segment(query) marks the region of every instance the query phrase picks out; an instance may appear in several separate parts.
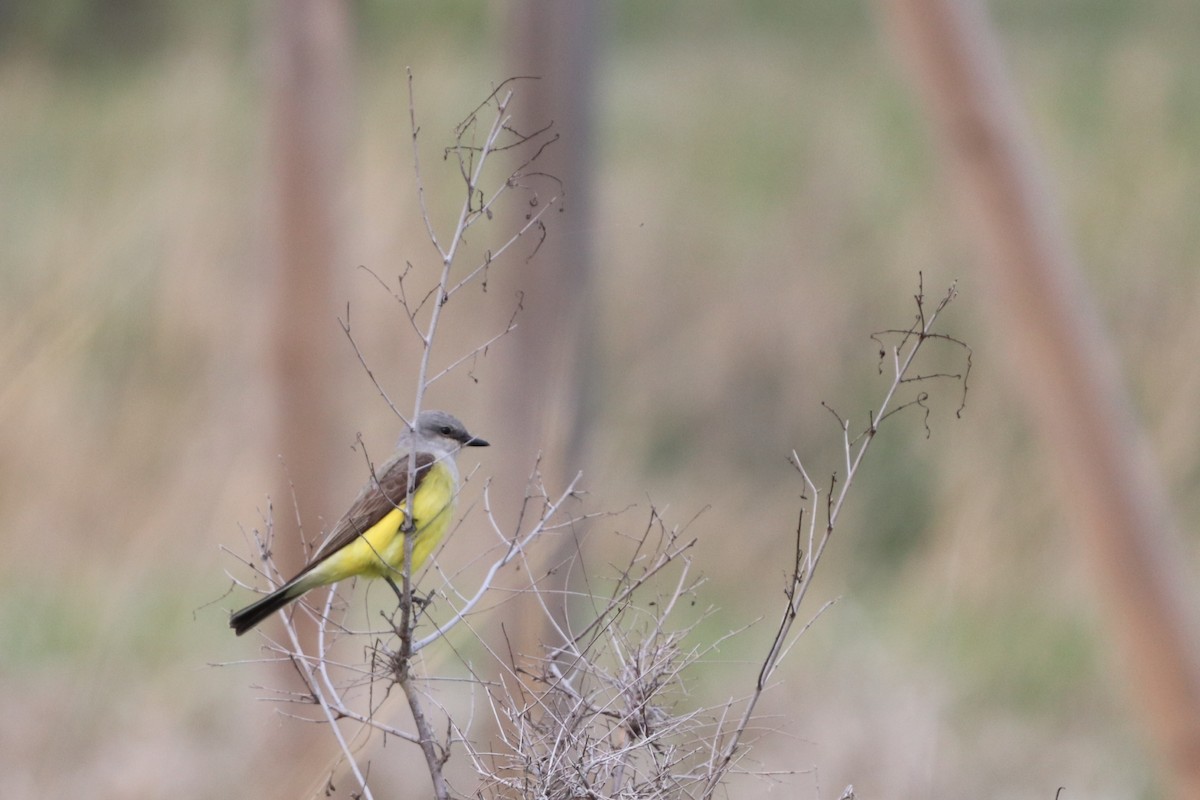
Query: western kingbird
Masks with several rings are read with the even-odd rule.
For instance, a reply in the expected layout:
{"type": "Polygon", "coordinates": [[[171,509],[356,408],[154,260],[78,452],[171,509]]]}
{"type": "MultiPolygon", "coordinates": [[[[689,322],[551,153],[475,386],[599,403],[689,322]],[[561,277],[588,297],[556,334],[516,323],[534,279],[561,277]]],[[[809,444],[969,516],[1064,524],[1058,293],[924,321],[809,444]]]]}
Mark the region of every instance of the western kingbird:
{"type": "Polygon", "coordinates": [[[394,577],[402,575],[405,553],[405,533],[414,535],[412,573],[422,566],[450,527],[459,481],[455,455],[462,446],[488,446],[489,442],[471,435],[457,418],[443,411],[423,411],[416,419],[414,427],[400,435],[396,451],[364,488],[307,564],[296,576],[267,596],[231,615],[230,625],[239,636],[312,589],[358,575],[386,579],[395,587],[394,577]],[[416,474],[411,495],[412,523],[408,525],[409,466],[415,452],[416,474]]]}

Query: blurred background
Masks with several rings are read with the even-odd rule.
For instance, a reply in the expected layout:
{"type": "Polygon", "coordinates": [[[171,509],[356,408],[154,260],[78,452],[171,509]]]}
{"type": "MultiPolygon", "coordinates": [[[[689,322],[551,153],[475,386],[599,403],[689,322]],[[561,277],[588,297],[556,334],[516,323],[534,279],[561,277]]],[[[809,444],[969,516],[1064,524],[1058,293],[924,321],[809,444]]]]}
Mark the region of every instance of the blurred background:
{"type": "MultiPolygon", "coordinates": [[[[747,769],[772,773],[737,779],[729,796],[830,798],[852,782],[862,798],[985,797],[1154,798],[1163,790],[1102,627],[1099,596],[1068,535],[1046,458],[1022,412],[1020,371],[1002,366],[1005,330],[990,326],[974,256],[893,45],[870,3],[822,0],[804,3],[608,2],[589,19],[587,187],[565,186],[564,213],[548,215],[548,243],[583,238],[589,266],[564,312],[588,319],[575,351],[542,363],[547,382],[569,371],[586,402],[512,376],[507,343],[433,387],[426,405],[451,409],[495,446],[477,456],[480,477],[529,473],[529,442],[506,410],[525,396],[547,434],[580,442],[562,470],[581,468],[596,508],[638,507],[604,527],[638,532],[651,503],[698,538],[699,604],[718,608],[697,634],[713,637],[778,612],[802,486],[785,459],[794,448],[816,474],[842,471],[839,429],[821,401],[863,424],[885,390],[870,332],[909,323],[920,271],[932,297],[959,281],[943,327],[975,349],[965,415],[950,385],[925,430],[918,415],[900,416],[871,452],[808,609],[840,597],[790,654],[747,769]]],[[[400,425],[361,367],[336,319],[348,313],[365,358],[401,409],[411,408],[416,348],[395,300],[361,264],[392,286],[401,270],[437,270],[414,190],[405,67],[413,69],[431,216],[444,227],[460,202],[454,169],[440,158],[456,124],[525,60],[521,4],[356,2],[329,24],[346,45],[326,119],[335,155],[325,165],[336,228],[323,279],[292,278],[281,211],[280,15],[265,4],[85,0],[50,4],[19,0],[0,5],[0,695],[0,774],[8,797],[298,796],[279,776],[290,769],[321,780],[279,707],[258,700],[279,672],[265,665],[211,666],[262,657],[254,637],[233,638],[226,615],[249,600],[227,575],[272,498],[291,515],[285,474],[317,465],[327,477],[295,499],[308,535],[339,515],[365,477],[357,433],[375,455],[388,451],[400,425]],[[298,328],[329,365],[321,378],[288,384],[280,341],[298,328]],[[282,297],[298,283],[320,289],[302,312],[282,297]]],[[[1011,0],[989,4],[1024,107],[1187,540],[1188,571],[1198,575],[1193,532],[1200,517],[1196,367],[1200,189],[1200,6],[1180,0],[1045,3],[1011,0]]],[[[447,306],[442,365],[504,327],[519,291],[537,292],[520,253],[496,284],[447,306]]],[[[760,624],[692,675],[698,704],[746,693],[772,630],[760,624]]],[[[428,797],[426,778],[388,777],[383,761],[410,757],[392,742],[374,767],[395,796],[428,797]]],[[[468,556],[473,532],[467,523],[440,558],[451,566],[468,556]]],[[[935,352],[930,368],[961,369],[961,352],[935,352]]]]}

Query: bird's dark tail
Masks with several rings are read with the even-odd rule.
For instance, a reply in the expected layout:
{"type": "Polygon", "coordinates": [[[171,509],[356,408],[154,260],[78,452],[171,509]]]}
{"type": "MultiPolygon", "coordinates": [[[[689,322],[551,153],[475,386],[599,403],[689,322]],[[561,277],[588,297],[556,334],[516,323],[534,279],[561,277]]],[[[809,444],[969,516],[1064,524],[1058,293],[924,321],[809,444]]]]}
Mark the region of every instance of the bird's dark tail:
{"type": "Polygon", "coordinates": [[[256,626],[274,613],[300,597],[312,586],[303,586],[298,579],[294,579],[266,597],[232,614],[230,618],[230,627],[235,630],[236,635],[240,636],[256,626]]]}

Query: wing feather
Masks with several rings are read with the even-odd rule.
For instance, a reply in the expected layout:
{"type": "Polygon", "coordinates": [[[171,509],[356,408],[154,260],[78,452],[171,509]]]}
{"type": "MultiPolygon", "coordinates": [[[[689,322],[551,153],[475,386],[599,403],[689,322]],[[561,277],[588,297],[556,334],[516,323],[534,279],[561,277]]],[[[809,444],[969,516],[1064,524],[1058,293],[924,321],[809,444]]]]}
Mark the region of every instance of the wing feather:
{"type": "MultiPolygon", "coordinates": [[[[361,492],[349,509],[337,523],[311,560],[297,576],[305,574],[332,554],[345,547],[367,531],[389,513],[404,504],[408,488],[409,456],[406,452],[385,465],[377,480],[372,480],[361,492]]],[[[416,476],[413,489],[414,495],[435,462],[435,457],[428,452],[416,453],[416,476]]]]}

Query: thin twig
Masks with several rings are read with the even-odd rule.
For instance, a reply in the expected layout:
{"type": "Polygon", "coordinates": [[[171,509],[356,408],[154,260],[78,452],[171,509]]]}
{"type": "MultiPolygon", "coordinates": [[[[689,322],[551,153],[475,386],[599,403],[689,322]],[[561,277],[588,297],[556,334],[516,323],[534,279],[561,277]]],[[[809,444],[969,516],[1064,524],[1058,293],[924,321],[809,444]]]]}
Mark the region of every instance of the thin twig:
{"type": "MultiPolygon", "coordinates": [[[[786,593],[787,601],[776,634],[762,663],[755,686],[737,723],[731,728],[718,757],[713,760],[702,796],[710,799],[733,762],[757,706],[781,660],[791,648],[793,626],[816,573],[816,569],[829,542],[862,462],[882,423],[897,410],[891,407],[901,386],[910,381],[907,376],[923,344],[932,339],[954,342],[966,348],[969,366],[970,348],[952,337],[932,333],[932,327],[941,313],[957,294],[953,284],[931,314],[926,314],[922,275],[916,300],[916,321],[911,328],[889,332],[899,334],[900,342],[892,348],[893,376],[878,410],[871,413],[867,429],[851,439],[849,422],[827,406],[842,430],[844,459],[846,474],[838,490],[836,474],[832,477],[830,490],[826,493],[825,526],[818,539],[815,528],[821,494],[794,450],[791,459],[811,497],[808,522],[807,547],[801,552],[805,525],[803,508],[797,525],[795,562],[786,593]]],[[[828,602],[798,633],[797,638],[830,606],[828,602]]],[[[899,405],[924,404],[923,392],[915,401],[899,405]]],[[[871,336],[878,342],[878,333],[871,336]]]]}

